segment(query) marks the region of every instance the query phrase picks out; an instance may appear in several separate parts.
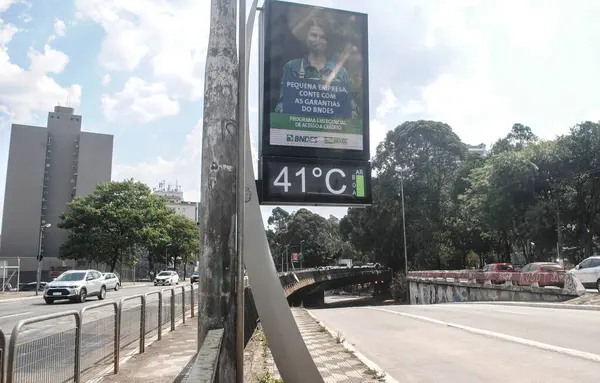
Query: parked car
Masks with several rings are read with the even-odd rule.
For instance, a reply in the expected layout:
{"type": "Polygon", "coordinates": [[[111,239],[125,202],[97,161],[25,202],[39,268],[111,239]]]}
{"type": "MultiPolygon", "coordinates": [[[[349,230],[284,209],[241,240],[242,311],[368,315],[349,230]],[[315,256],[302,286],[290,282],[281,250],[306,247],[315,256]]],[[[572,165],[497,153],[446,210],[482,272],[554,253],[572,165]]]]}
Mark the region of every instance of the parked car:
{"type": "MultiPolygon", "coordinates": [[[[483,272],[506,273],[511,273],[516,271],[513,265],[509,263],[491,263],[493,264],[488,264],[483,267],[481,271],[483,272]]],[[[500,284],[505,282],[505,278],[503,278],[496,276],[490,281],[494,284],[500,284]]],[[[484,280],[479,280],[479,279],[475,281],[478,283],[484,283],[484,280]]]]}
{"type": "Polygon", "coordinates": [[[174,285],[179,283],[179,277],[176,271],[161,271],[155,278],[154,283],[155,287],[157,285],[174,285]]]}
{"type": "Polygon", "coordinates": [[[120,279],[115,273],[103,273],[104,278],[106,283],[106,286],[107,290],[112,290],[117,291],[119,290],[121,286],[120,279]]]}
{"type": "MultiPolygon", "coordinates": [[[[19,287],[19,291],[36,291],[37,283],[38,282],[31,282],[29,283],[21,283],[19,287]]],[[[44,290],[47,284],[47,282],[41,281],[40,282],[40,291],[44,290]]]]}
{"type": "Polygon", "coordinates": [[[199,281],[199,271],[194,271],[190,279],[191,284],[196,283],[199,281]]]}
{"type": "Polygon", "coordinates": [[[106,287],[103,274],[96,270],[70,270],[65,272],[53,281],[47,284],[44,293],[44,299],[47,304],[52,304],[54,301],[68,299],[70,301],[84,303],[89,296],[97,296],[100,301],[106,299],[106,287]]]}
{"type": "Polygon", "coordinates": [[[564,279],[560,278],[560,275],[565,273],[564,268],[559,264],[552,262],[536,262],[525,265],[521,270],[521,273],[525,274],[518,283],[520,285],[530,285],[534,282],[538,282],[540,287],[552,286],[561,288],[564,287],[564,279]],[[556,281],[545,282],[538,279],[535,275],[539,273],[555,273],[557,276],[556,281]]]}
{"type": "Polygon", "coordinates": [[[593,256],[584,260],[573,268],[569,272],[574,274],[586,288],[596,288],[600,292],[600,256],[593,256]]]}

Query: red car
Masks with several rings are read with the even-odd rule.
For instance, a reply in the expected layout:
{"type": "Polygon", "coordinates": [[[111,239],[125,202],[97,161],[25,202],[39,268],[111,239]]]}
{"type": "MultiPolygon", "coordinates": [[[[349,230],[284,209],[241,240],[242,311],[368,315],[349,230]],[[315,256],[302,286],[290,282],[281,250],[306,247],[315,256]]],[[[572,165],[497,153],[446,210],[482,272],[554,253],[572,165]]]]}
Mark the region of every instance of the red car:
{"type": "MultiPolygon", "coordinates": [[[[491,263],[493,264],[488,264],[483,267],[481,271],[487,273],[505,273],[516,272],[516,271],[513,265],[509,263],[491,263]]],[[[491,280],[492,283],[497,284],[501,284],[505,282],[505,278],[497,275],[494,275],[491,280]]],[[[475,281],[478,283],[484,283],[484,280],[479,280],[479,279],[475,281]]]]}
{"type": "Polygon", "coordinates": [[[530,285],[537,281],[540,287],[553,286],[563,288],[564,286],[564,277],[565,269],[560,265],[553,262],[536,262],[525,265],[521,270],[522,275],[518,285],[530,285]],[[550,278],[541,279],[539,273],[550,273],[550,278]]]}

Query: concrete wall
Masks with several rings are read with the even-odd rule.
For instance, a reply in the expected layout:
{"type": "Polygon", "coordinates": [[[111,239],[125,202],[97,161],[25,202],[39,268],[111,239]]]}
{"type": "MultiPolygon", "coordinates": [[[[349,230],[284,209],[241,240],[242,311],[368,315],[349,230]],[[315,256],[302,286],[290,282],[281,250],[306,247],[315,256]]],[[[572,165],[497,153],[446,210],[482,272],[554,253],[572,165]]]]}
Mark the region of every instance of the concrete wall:
{"type": "Polygon", "coordinates": [[[427,304],[478,301],[524,301],[547,302],[562,302],[577,297],[576,294],[567,293],[562,289],[500,285],[487,285],[472,283],[454,282],[450,282],[439,280],[434,280],[409,277],[410,299],[410,304],[427,304]]]}
{"type": "Polygon", "coordinates": [[[68,238],[68,231],[58,228],[59,216],[65,212],[67,203],[72,200],[76,185],[75,173],[79,154],[79,137],[81,129],[81,116],[73,114],[72,108],[63,108],[55,107],[55,112],[49,112],[47,125],[49,134],[52,138],[52,145],[47,146],[51,150],[50,157],[50,168],[48,179],[46,180],[48,193],[46,204],[46,221],[53,226],[45,229],[43,245],[44,251],[44,257],[49,259],[58,257],[60,245],[68,238]]]}
{"type": "Polygon", "coordinates": [[[47,130],[40,127],[12,124],[8,159],[2,228],[2,243],[0,247],[0,258],[33,258],[33,265],[37,256],[42,202],[44,171],[46,152],[47,130]]]}
{"type": "Polygon", "coordinates": [[[91,194],[96,187],[98,183],[107,182],[111,181],[111,176],[113,152],[113,136],[111,135],[82,132],[80,136],[79,153],[79,160],[77,172],[77,183],[76,196],[84,195],[83,196],[91,194]]]}

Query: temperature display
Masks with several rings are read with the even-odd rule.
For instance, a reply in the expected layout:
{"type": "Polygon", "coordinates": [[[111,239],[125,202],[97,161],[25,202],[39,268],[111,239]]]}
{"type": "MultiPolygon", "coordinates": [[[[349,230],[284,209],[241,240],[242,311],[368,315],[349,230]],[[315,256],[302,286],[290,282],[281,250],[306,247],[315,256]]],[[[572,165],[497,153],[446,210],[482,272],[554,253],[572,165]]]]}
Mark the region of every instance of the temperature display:
{"type": "Polygon", "coordinates": [[[370,167],[368,162],[339,161],[329,160],[320,160],[310,163],[306,160],[299,162],[295,159],[286,160],[279,158],[271,161],[263,159],[263,191],[263,202],[278,202],[321,204],[344,205],[370,204],[371,200],[370,193],[370,167]]]}

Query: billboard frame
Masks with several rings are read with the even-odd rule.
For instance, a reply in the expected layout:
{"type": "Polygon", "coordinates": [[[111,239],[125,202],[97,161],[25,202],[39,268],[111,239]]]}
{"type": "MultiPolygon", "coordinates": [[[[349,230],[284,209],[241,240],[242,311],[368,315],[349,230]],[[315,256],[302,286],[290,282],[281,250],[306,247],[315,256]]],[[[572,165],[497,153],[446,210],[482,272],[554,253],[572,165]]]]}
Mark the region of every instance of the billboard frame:
{"type": "Polygon", "coordinates": [[[259,157],[266,156],[298,157],[309,158],[324,158],[344,160],[357,160],[370,161],[370,155],[369,72],[368,47],[368,15],[364,13],[276,0],[265,0],[259,22],[259,105],[262,105],[259,114],[259,157]],[[270,145],[270,120],[271,106],[270,99],[266,99],[265,94],[270,92],[272,88],[270,76],[266,75],[271,73],[271,49],[270,38],[272,31],[272,26],[269,22],[273,3],[278,3],[290,6],[297,6],[308,7],[325,11],[344,13],[362,18],[362,45],[361,54],[363,58],[362,72],[363,76],[362,89],[363,104],[362,109],[363,131],[362,137],[363,145],[362,151],[349,149],[315,148],[294,146],[276,145],[270,145]]]}

